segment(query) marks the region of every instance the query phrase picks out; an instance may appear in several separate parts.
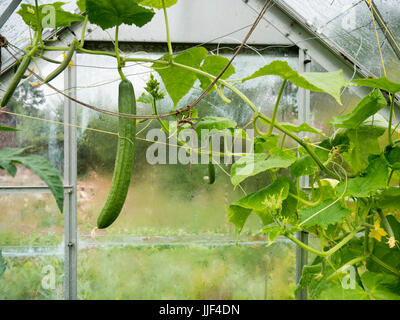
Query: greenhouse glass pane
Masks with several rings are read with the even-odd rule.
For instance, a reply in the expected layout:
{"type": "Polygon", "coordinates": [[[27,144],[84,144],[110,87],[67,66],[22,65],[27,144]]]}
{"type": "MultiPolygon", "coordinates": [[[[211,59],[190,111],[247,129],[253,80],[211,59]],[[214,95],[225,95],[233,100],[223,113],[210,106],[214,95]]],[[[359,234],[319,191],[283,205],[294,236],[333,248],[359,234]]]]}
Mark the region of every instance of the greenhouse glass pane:
{"type": "MultiPolygon", "coordinates": [[[[29,28],[24,22],[21,16],[17,12],[20,8],[22,4],[29,4],[34,5],[35,1],[33,0],[23,0],[16,10],[14,12],[0,30],[0,34],[6,38],[10,44],[9,48],[16,53],[20,54],[25,47],[30,44],[28,43],[32,33],[29,28]]],[[[5,50],[1,50],[1,60],[4,68],[14,63],[14,58],[5,50]]],[[[66,4],[62,8],[67,11],[74,12],[77,8],[75,1],[66,2],[66,4]]],[[[9,0],[6,1],[2,0],[0,2],[0,12],[3,12],[11,1],[9,0]]],[[[53,32],[49,28],[44,30],[43,38],[46,39],[53,32]]],[[[55,0],[46,0],[46,4],[48,4],[61,1],[55,0]]]]}
{"type": "Polygon", "coordinates": [[[85,299],[191,299],[219,299],[227,300],[236,299],[243,300],[252,299],[257,300],[294,299],[295,277],[295,249],[293,245],[285,243],[276,243],[269,247],[263,246],[250,246],[242,245],[238,247],[217,245],[177,246],[149,246],[145,247],[125,246],[104,246],[79,251],[78,270],[78,299],[85,299]]]}
{"type": "Polygon", "coordinates": [[[383,19],[388,26],[390,30],[398,45],[400,44],[400,23],[399,25],[400,9],[399,2],[396,0],[374,0],[375,5],[379,10],[383,17],[383,19]]]}
{"type": "MultiPolygon", "coordinates": [[[[155,226],[168,229],[196,232],[208,230],[209,226],[216,225],[218,230],[226,232],[233,232],[232,226],[225,222],[225,209],[230,202],[243,194],[239,189],[234,192],[228,178],[223,172],[218,170],[219,188],[215,189],[205,183],[203,178],[207,173],[207,165],[193,166],[193,176],[190,176],[189,165],[149,165],[145,159],[146,150],[150,143],[146,140],[146,130],[160,126],[154,120],[147,129],[142,131],[148,123],[138,125],[138,138],[135,153],[135,163],[132,188],[122,215],[116,223],[115,228],[144,227],[155,226]],[[187,214],[186,207],[191,207],[192,215],[187,214]],[[209,211],[209,206],[216,206],[213,212],[209,211]],[[175,181],[182,181],[177,185],[175,181]],[[219,194],[217,198],[215,192],[219,194]]],[[[81,178],[79,182],[89,200],[86,209],[92,227],[108,192],[115,158],[117,136],[83,129],[88,127],[113,133],[117,132],[117,118],[99,114],[78,105],[78,117],[82,128],[78,130],[78,174],[81,178]]],[[[79,54],[77,63],[78,71],[77,95],[79,99],[105,109],[116,111],[119,76],[115,67],[115,60],[108,57],[89,57],[79,54]],[[100,65],[104,68],[100,74],[94,65],[100,65]]],[[[208,96],[198,106],[200,117],[208,114],[235,119],[241,127],[247,124],[251,118],[252,112],[243,102],[226,90],[226,97],[232,100],[231,104],[225,106],[215,92],[208,96]]],[[[279,77],[265,77],[238,85],[263,112],[270,116],[282,82],[279,77]]],[[[261,57],[257,54],[245,51],[235,62],[238,72],[234,77],[240,78],[252,73],[265,64],[278,57],[278,54],[266,54],[261,57]]],[[[297,87],[287,86],[281,110],[278,116],[279,120],[293,122],[297,117],[297,87]]],[[[133,82],[137,99],[144,91],[144,87],[149,77],[149,70],[142,65],[129,64],[125,69],[126,76],[133,82]]],[[[173,107],[172,101],[167,97],[159,103],[158,113],[168,113],[173,107]]],[[[200,92],[196,87],[184,98],[178,107],[186,106],[196,98],[200,92]]],[[[296,53],[291,52],[285,56],[279,53],[280,58],[288,61],[295,68],[298,60],[296,53]]],[[[151,104],[138,103],[138,114],[151,114],[151,104]]],[[[153,52],[145,57],[158,57],[161,55],[153,52]]]]}
{"type": "MultiPolygon", "coordinates": [[[[6,108],[0,114],[0,124],[16,128],[20,131],[14,132],[0,132],[0,149],[7,147],[18,148],[27,148],[26,153],[39,155],[46,158],[59,172],[61,177],[63,172],[64,128],[61,124],[63,120],[64,97],[51,89],[45,85],[38,87],[30,85],[38,80],[33,76],[31,76],[20,84],[6,108]]],[[[37,176],[23,166],[17,165],[18,169],[16,177],[12,177],[3,170],[0,171],[0,186],[45,186],[45,183],[37,176]]],[[[54,86],[62,89],[64,85],[64,76],[61,74],[49,83],[54,86]]],[[[39,71],[46,75],[53,70],[54,65],[48,64],[39,71]]]]}
{"type": "Polygon", "coordinates": [[[398,59],[387,41],[378,24],[376,24],[379,40],[378,42],[370,9],[363,0],[339,0],[335,1],[327,0],[313,0],[309,1],[295,0],[281,0],[299,15],[304,21],[309,26],[323,38],[337,46],[347,55],[356,61],[368,71],[378,77],[383,76],[384,74],[378,43],[381,45],[383,58],[389,78],[399,79],[399,73],[391,72],[398,64],[398,59]]]}
{"type": "Polygon", "coordinates": [[[0,217],[0,300],[9,299],[62,299],[63,289],[63,263],[64,248],[62,244],[63,234],[64,217],[59,211],[53,197],[49,194],[16,194],[10,195],[0,194],[2,211],[0,217]]]}
{"type": "MultiPolygon", "coordinates": [[[[343,89],[341,97],[342,105],[338,104],[333,98],[323,93],[315,92],[311,92],[310,118],[310,125],[321,130],[323,132],[328,136],[333,135],[335,128],[327,124],[331,122],[333,117],[345,114],[351,112],[362,99],[350,89],[347,88],[343,89]]],[[[327,71],[316,62],[312,60],[311,67],[311,72],[325,72],[327,71]]],[[[321,136],[312,136],[316,139],[321,140],[321,136]]]]}
{"type": "MultiPolygon", "coordinates": [[[[98,298],[157,299],[179,298],[196,299],[216,298],[237,299],[264,299],[266,294],[270,298],[293,298],[295,259],[295,247],[279,239],[275,247],[266,247],[267,237],[259,234],[260,223],[256,215],[251,216],[240,238],[242,245],[236,248],[234,226],[226,221],[226,209],[231,202],[244,196],[240,188],[234,190],[228,176],[218,167],[215,185],[208,185],[204,178],[207,174],[207,165],[194,165],[191,176],[189,165],[150,165],[146,159],[146,150],[153,141],[145,141],[148,129],[160,127],[156,121],[138,125],[138,132],[142,131],[136,140],[135,161],[131,185],[123,211],[117,221],[107,231],[98,230],[94,239],[91,234],[110,187],[118,136],[109,133],[89,131],[87,127],[114,133],[118,131],[116,118],[99,114],[78,105],[79,125],[83,127],[78,130],[78,222],[80,243],[78,257],[78,297],[92,299],[98,298]],[[275,281],[265,277],[267,256],[271,261],[271,276],[275,281]],[[241,284],[244,279],[251,284],[252,290],[244,289],[241,284]],[[118,266],[110,269],[112,261],[119,261],[118,266]],[[219,278],[218,283],[211,289],[212,282],[219,278]]],[[[80,100],[116,112],[117,106],[119,76],[115,66],[115,59],[107,57],[78,55],[77,68],[78,73],[77,94],[80,100]]],[[[251,109],[225,89],[225,96],[233,101],[225,106],[215,92],[207,96],[198,106],[200,117],[207,114],[234,119],[241,126],[246,125],[252,117],[251,109]]],[[[287,60],[292,67],[297,68],[299,51],[265,51],[260,55],[250,50],[244,50],[233,63],[238,72],[231,79],[244,77],[251,74],[259,68],[275,59],[287,60]]],[[[264,77],[237,86],[266,114],[271,115],[282,81],[279,77],[264,77]]],[[[149,69],[142,65],[130,62],[123,71],[134,85],[136,97],[140,97],[149,78],[149,69]]],[[[288,84],[278,119],[292,123],[297,117],[297,88],[288,84]]],[[[268,185],[270,179],[267,174],[261,174],[244,182],[242,187],[249,193],[268,185]]],[[[183,99],[177,107],[183,107],[194,101],[201,92],[198,83],[183,99]]],[[[163,48],[147,46],[143,48],[135,47],[135,51],[152,51],[142,56],[148,58],[159,58],[163,48]]],[[[159,113],[169,112],[173,107],[172,101],[167,97],[158,104],[159,113]]],[[[152,112],[151,105],[138,102],[138,114],[148,114],[152,112]]],[[[218,48],[221,55],[232,56],[232,48],[218,48]]],[[[178,52],[188,47],[174,47],[178,52]]],[[[229,167],[222,166],[226,171],[230,171],[229,167]]]]}

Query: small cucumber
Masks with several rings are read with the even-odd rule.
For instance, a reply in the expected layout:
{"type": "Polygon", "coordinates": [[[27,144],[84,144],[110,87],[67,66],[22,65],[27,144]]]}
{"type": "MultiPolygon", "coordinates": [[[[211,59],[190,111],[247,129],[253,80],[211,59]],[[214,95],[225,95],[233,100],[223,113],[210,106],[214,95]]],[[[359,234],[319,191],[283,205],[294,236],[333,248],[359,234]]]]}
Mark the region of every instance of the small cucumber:
{"type": "Polygon", "coordinates": [[[26,54],[20,63],[19,66],[10,83],[0,102],[0,108],[2,108],[6,106],[13,95],[17,87],[21,80],[24,76],[24,74],[27,69],[29,65],[31,60],[31,56],[26,54]]]}
{"type": "Polygon", "coordinates": [[[215,181],[215,166],[214,164],[210,162],[208,165],[208,168],[209,184],[213,184],[215,181]]]}
{"type": "Polygon", "coordinates": [[[212,150],[213,139],[211,136],[209,139],[209,150],[210,154],[209,155],[208,172],[208,176],[209,178],[208,182],[209,184],[213,184],[215,181],[215,166],[212,162],[212,156],[213,148],[212,150]]]}
{"type": "MultiPolygon", "coordinates": [[[[119,118],[119,136],[117,153],[111,187],[106,201],[97,221],[97,226],[100,230],[106,228],[112,224],[118,217],[124,205],[128,191],[131,179],[134,160],[135,139],[136,131],[136,123],[135,119],[119,118]]],[[[132,114],[136,114],[136,102],[133,85],[129,80],[121,80],[119,87],[119,100],[118,105],[119,113],[132,114]]]]}
{"type": "Polygon", "coordinates": [[[76,49],[76,47],[78,43],[76,39],[74,39],[67,53],[65,58],[61,64],[52,72],[45,78],[43,82],[44,84],[49,82],[53,80],[67,68],[71,60],[76,49]]]}

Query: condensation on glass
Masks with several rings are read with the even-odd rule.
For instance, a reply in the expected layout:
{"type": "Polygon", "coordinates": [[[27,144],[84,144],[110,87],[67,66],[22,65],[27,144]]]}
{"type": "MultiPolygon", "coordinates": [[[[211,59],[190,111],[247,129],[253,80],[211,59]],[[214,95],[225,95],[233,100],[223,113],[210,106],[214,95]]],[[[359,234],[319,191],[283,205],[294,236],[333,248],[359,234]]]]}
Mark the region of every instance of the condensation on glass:
{"type": "MultiPolygon", "coordinates": [[[[389,78],[399,82],[400,76],[397,70],[399,69],[399,60],[385,37],[386,30],[382,31],[376,20],[374,25],[374,22],[370,9],[364,0],[337,0],[333,1],[329,0],[311,0],[307,1],[299,0],[279,0],[287,5],[297,13],[322,39],[326,38],[344,51],[343,52],[365,68],[371,73],[378,77],[385,75],[385,70],[389,78]],[[379,46],[381,46],[383,60],[386,68],[384,69],[382,64],[379,46]],[[379,38],[379,42],[376,35],[375,25],[379,38]]],[[[379,10],[388,26],[393,29],[391,30],[399,45],[400,41],[398,33],[399,18],[400,8],[397,0],[382,0],[380,1],[374,1],[375,5],[379,10]]]]}
{"type": "MultiPolygon", "coordinates": [[[[5,148],[26,148],[25,152],[42,156],[46,158],[59,171],[61,176],[63,171],[64,129],[62,124],[63,118],[64,99],[62,95],[56,92],[44,85],[36,87],[31,84],[37,81],[35,77],[31,76],[20,84],[9,103],[4,110],[11,113],[0,113],[0,124],[18,129],[20,131],[14,132],[0,132],[0,149],[5,148]]],[[[11,177],[8,173],[3,170],[0,173],[0,187],[19,186],[45,186],[45,183],[36,175],[21,165],[17,165],[18,170],[15,177],[11,177]]],[[[60,74],[57,78],[50,82],[53,86],[63,89],[64,74],[60,74]]],[[[40,71],[44,74],[50,73],[54,66],[50,64],[43,67],[40,71]]],[[[61,54],[59,60],[63,59],[61,54]]]]}
{"type": "MultiPolygon", "coordinates": [[[[85,273],[78,272],[78,298],[111,298],[166,299],[171,298],[262,299],[293,298],[291,289],[295,287],[295,247],[280,240],[269,248],[265,247],[267,238],[263,235],[254,236],[261,226],[255,214],[251,216],[240,238],[239,247],[235,247],[234,226],[226,221],[226,211],[229,204],[244,195],[240,188],[234,190],[227,174],[217,167],[217,182],[209,186],[204,178],[207,174],[207,165],[194,165],[191,175],[189,165],[150,165],[146,159],[146,150],[153,141],[145,141],[147,130],[160,127],[157,122],[139,124],[132,181],[126,204],[119,218],[111,228],[105,231],[98,230],[94,239],[92,231],[109,190],[114,163],[117,141],[118,119],[77,106],[79,123],[78,138],[78,222],[80,245],[78,256],[78,271],[84,269],[85,273]],[[243,288],[237,278],[245,278],[251,289],[243,288]],[[109,132],[95,132],[86,128],[93,128],[109,132]],[[112,261],[120,260],[117,269],[112,261]],[[132,273],[125,272],[128,268],[136,271],[132,273]],[[228,270],[238,270],[233,273],[228,270]]],[[[108,110],[117,111],[119,77],[114,59],[108,57],[77,55],[77,93],[78,99],[108,110]]],[[[298,50],[265,49],[257,46],[258,53],[246,48],[235,60],[234,65],[237,72],[231,79],[239,79],[251,74],[259,68],[276,59],[285,60],[295,69],[298,64],[298,50]]],[[[199,116],[211,115],[231,118],[243,127],[251,120],[252,112],[244,103],[228,90],[224,90],[225,96],[233,101],[226,106],[214,91],[198,105],[199,116]]],[[[253,80],[237,85],[265,114],[271,116],[282,82],[281,78],[272,76],[253,80]]],[[[129,62],[123,71],[135,86],[136,99],[142,95],[151,74],[147,64],[129,62]]],[[[278,116],[280,121],[295,122],[297,118],[297,88],[287,85],[278,116]]],[[[148,58],[160,58],[164,47],[147,45],[143,48],[137,45],[133,47],[122,47],[122,51],[149,51],[142,56],[148,58]]],[[[269,184],[268,175],[260,175],[245,182],[243,186],[247,192],[253,192],[269,184]]],[[[184,107],[195,100],[201,92],[198,81],[195,86],[178,104],[178,108],[184,107]]],[[[158,113],[166,113],[173,109],[173,102],[167,97],[158,103],[158,113]]],[[[209,50],[224,56],[230,56],[236,46],[219,47],[209,46],[209,50]]],[[[137,106],[137,114],[152,114],[152,105],[139,102],[137,106]]],[[[173,46],[176,53],[189,48],[185,46],[173,46]]],[[[230,167],[221,166],[229,173],[230,167]]],[[[157,73],[152,74],[160,80],[157,73]]]]}
{"type": "Polygon", "coordinates": [[[21,300],[26,299],[30,300],[63,299],[63,281],[64,249],[62,243],[64,231],[64,216],[59,211],[51,194],[1,194],[0,237],[0,290],[0,300],[10,299],[21,300]]]}

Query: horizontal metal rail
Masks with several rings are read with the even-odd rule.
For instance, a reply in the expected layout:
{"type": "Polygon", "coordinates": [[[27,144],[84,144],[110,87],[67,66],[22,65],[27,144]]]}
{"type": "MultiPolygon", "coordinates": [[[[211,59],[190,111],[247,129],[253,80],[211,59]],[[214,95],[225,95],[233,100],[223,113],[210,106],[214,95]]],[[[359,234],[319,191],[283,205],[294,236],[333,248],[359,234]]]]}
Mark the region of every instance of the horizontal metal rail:
{"type": "MultiPolygon", "coordinates": [[[[38,194],[46,194],[51,193],[51,191],[49,187],[41,186],[0,186],[0,194],[33,194],[31,193],[38,194]]],[[[69,194],[72,190],[72,186],[64,186],[64,192],[69,194]]]]}

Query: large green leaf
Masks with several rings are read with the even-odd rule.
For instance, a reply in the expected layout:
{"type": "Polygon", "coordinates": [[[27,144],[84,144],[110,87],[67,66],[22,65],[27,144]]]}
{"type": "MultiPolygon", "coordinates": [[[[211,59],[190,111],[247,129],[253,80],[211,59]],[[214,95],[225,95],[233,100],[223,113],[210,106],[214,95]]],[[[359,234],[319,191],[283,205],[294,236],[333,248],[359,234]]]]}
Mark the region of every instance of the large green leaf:
{"type": "Polygon", "coordinates": [[[296,225],[299,217],[298,216],[297,210],[298,204],[298,200],[292,196],[290,195],[300,196],[298,195],[297,184],[291,178],[284,176],[280,177],[283,183],[286,180],[289,185],[289,195],[282,203],[282,209],[280,213],[280,218],[284,220],[288,223],[292,225],[296,225]]]}
{"type": "Polygon", "coordinates": [[[290,131],[295,133],[306,132],[317,134],[323,136],[325,136],[326,135],[322,132],[312,127],[308,124],[306,123],[302,123],[302,124],[297,126],[290,123],[280,123],[280,125],[290,131]]]}
{"type": "Polygon", "coordinates": [[[400,145],[397,145],[393,146],[388,146],[385,148],[385,152],[384,154],[386,159],[392,168],[398,170],[400,169],[400,145]]]}
{"type": "Polygon", "coordinates": [[[356,128],[355,129],[349,128],[351,129],[340,129],[338,130],[343,130],[344,133],[349,135],[349,134],[357,132],[359,134],[367,134],[371,137],[377,138],[383,135],[387,129],[388,127],[388,123],[384,117],[379,114],[375,114],[375,115],[369,118],[356,128]]]}
{"type": "Polygon", "coordinates": [[[355,283],[355,288],[350,288],[344,289],[339,278],[334,281],[328,281],[327,278],[332,273],[332,269],[328,265],[324,268],[326,273],[322,274],[322,263],[303,267],[303,271],[302,276],[296,288],[296,294],[301,288],[307,287],[308,291],[308,298],[311,300],[365,300],[370,298],[358,283],[355,283]]]}
{"type": "MultiPolygon", "coordinates": [[[[163,7],[163,1],[161,0],[139,0],[140,4],[144,6],[153,8],[158,9],[162,9],[163,7]]],[[[172,6],[176,4],[178,0],[165,0],[165,7],[167,8],[172,6]]]]}
{"type": "Polygon", "coordinates": [[[367,197],[372,195],[380,189],[385,189],[387,184],[388,178],[388,166],[385,161],[382,157],[374,157],[370,162],[365,172],[354,178],[348,179],[346,190],[346,182],[342,182],[336,187],[338,194],[342,194],[344,192],[344,196],[359,197],[367,197]]]}
{"type": "Polygon", "coordinates": [[[297,285],[295,290],[295,294],[297,295],[301,289],[305,288],[311,285],[317,280],[319,276],[322,272],[322,265],[320,264],[316,264],[314,265],[307,265],[303,267],[302,274],[300,280],[297,285]]]}
{"type": "Polygon", "coordinates": [[[264,137],[262,136],[258,136],[254,138],[254,152],[257,153],[262,153],[266,151],[268,151],[277,147],[279,142],[280,136],[281,135],[276,134],[272,134],[269,136],[264,137]]]}
{"type": "MultiPolygon", "coordinates": [[[[165,87],[173,102],[175,107],[176,107],[179,102],[190,90],[193,86],[197,78],[193,72],[171,65],[166,67],[165,64],[156,63],[152,66],[160,75],[164,83],[165,87]]],[[[209,52],[203,47],[195,47],[177,55],[174,59],[175,62],[180,64],[199,69],[201,63],[209,52]]]]}
{"type": "Polygon", "coordinates": [[[337,300],[369,300],[370,297],[365,290],[361,287],[359,283],[355,282],[355,287],[351,288],[345,289],[339,281],[334,282],[330,281],[321,281],[321,285],[314,289],[310,295],[310,299],[325,300],[330,300],[328,301],[337,300]]]}
{"type": "Polygon", "coordinates": [[[10,127],[0,125],[0,131],[19,131],[18,129],[10,127]]]}
{"type": "Polygon", "coordinates": [[[400,278],[393,275],[386,274],[380,273],[375,273],[367,271],[361,275],[361,280],[366,290],[373,300],[400,300],[400,278]]]}
{"type": "Polygon", "coordinates": [[[317,225],[325,229],[329,224],[341,223],[345,217],[352,213],[350,210],[341,206],[340,201],[329,199],[331,200],[326,200],[317,206],[299,210],[300,219],[299,222],[302,226],[309,227],[317,225]]]}
{"type": "Polygon", "coordinates": [[[137,4],[138,0],[86,0],[86,7],[88,16],[90,22],[99,26],[104,30],[123,24],[134,25],[141,27],[151,21],[155,13],[152,9],[145,8],[137,4]]]}
{"type": "MultiPolygon", "coordinates": [[[[39,6],[39,17],[43,28],[48,26],[51,21],[55,24],[51,26],[53,28],[66,27],[70,26],[72,22],[79,21],[84,21],[84,16],[65,11],[61,8],[66,2],[56,2],[51,4],[44,4],[39,6]],[[52,12],[47,9],[51,7],[55,13],[55,19],[48,19],[48,15],[52,12]]],[[[33,30],[38,31],[39,27],[37,19],[36,9],[34,5],[26,4],[21,4],[21,8],[16,12],[21,16],[25,23],[33,29],[33,30]]]]}
{"type": "MultiPolygon", "coordinates": [[[[202,64],[200,69],[214,76],[218,76],[219,74],[225,67],[229,63],[229,59],[221,56],[211,55],[212,56],[207,56],[204,60],[203,64],[202,64]]],[[[211,83],[210,79],[206,77],[201,75],[196,75],[199,79],[201,84],[201,88],[205,91],[211,83]]],[[[233,66],[231,64],[221,77],[221,79],[227,79],[236,72],[233,66]]]]}
{"type": "Polygon", "coordinates": [[[25,148],[4,148],[0,150],[0,169],[4,169],[5,170],[13,177],[15,176],[17,172],[17,168],[16,167],[13,163],[12,159],[21,154],[25,151],[25,148]]]}
{"type": "Polygon", "coordinates": [[[64,194],[64,190],[62,181],[57,170],[49,163],[47,159],[36,155],[27,155],[25,156],[19,156],[14,158],[14,160],[19,162],[36,174],[47,184],[53,195],[60,211],[63,212],[64,194]]]}
{"type": "Polygon", "coordinates": [[[314,160],[308,155],[305,156],[299,159],[291,165],[290,170],[291,174],[295,177],[297,178],[303,176],[311,175],[315,174],[318,170],[318,167],[314,160]]]}
{"type": "Polygon", "coordinates": [[[270,75],[276,75],[291,82],[297,86],[312,91],[319,92],[323,92],[328,94],[335,98],[338,103],[341,104],[340,94],[341,96],[341,89],[344,85],[343,71],[319,73],[299,73],[291,68],[287,62],[277,60],[261,68],[252,75],[243,79],[243,82],[255,78],[270,75]]]}
{"type": "Polygon", "coordinates": [[[349,146],[347,152],[343,153],[343,157],[352,168],[354,172],[360,172],[366,169],[368,165],[368,157],[371,155],[377,155],[381,153],[381,149],[378,138],[384,134],[387,129],[388,125],[387,121],[383,117],[377,114],[362,123],[361,125],[354,129],[346,129],[342,128],[337,130],[342,132],[340,134],[348,139],[349,146]]]}
{"type": "Polygon", "coordinates": [[[58,172],[45,158],[35,155],[21,155],[26,149],[4,148],[0,150],[0,168],[6,169],[11,175],[15,175],[16,171],[16,166],[15,168],[14,163],[18,163],[23,165],[39,176],[48,186],[52,193],[61,212],[63,211],[64,193],[64,188],[58,172]]]}
{"type": "Polygon", "coordinates": [[[231,170],[231,180],[232,184],[236,187],[240,183],[249,177],[254,176],[258,174],[267,170],[278,168],[287,168],[294,163],[297,159],[296,155],[293,151],[287,150],[281,150],[279,147],[274,149],[270,150],[271,156],[267,158],[267,155],[263,153],[250,154],[243,157],[233,164],[231,170]]]}
{"type": "Polygon", "coordinates": [[[358,130],[352,130],[348,132],[348,136],[350,139],[350,144],[347,152],[343,153],[343,156],[346,161],[351,167],[355,173],[364,171],[368,165],[368,157],[371,155],[379,155],[381,152],[379,143],[378,138],[373,136],[372,134],[359,132],[358,130]]]}
{"type": "Polygon", "coordinates": [[[389,188],[384,190],[376,199],[376,204],[378,208],[385,209],[389,208],[394,209],[400,209],[400,188],[395,187],[391,187],[389,188]]]}
{"type": "Polygon", "coordinates": [[[77,4],[78,7],[81,12],[86,12],[86,0],[77,0],[76,4],[77,4]]]}
{"type": "Polygon", "coordinates": [[[231,128],[235,128],[237,127],[237,123],[235,121],[228,118],[212,116],[207,116],[203,118],[196,124],[196,132],[201,133],[201,130],[210,130],[208,131],[216,130],[218,131],[231,128]]]}
{"type": "Polygon", "coordinates": [[[330,125],[340,128],[349,128],[353,129],[357,127],[370,117],[375,114],[382,109],[387,106],[387,102],[380,90],[375,90],[362,99],[362,100],[351,113],[341,116],[335,117],[330,125]]]}
{"type": "Polygon", "coordinates": [[[272,218],[271,214],[275,214],[282,209],[282,204],[289,194],[290,187],[286,177],[284,177],[277,180],[269,186],[254,193],[250,194],[239,200],[231,204],[228,208],[228,221],[233,223],[240,232],[242,229],[248,217],[252,211],[256,212],[258,214],[264,225],[268,225],[272,222],[272,218]]]}
{"type": "Polygon", "coordinates": [[[369,87],[379,89],[386,91],[390,93],[396,93],[400,91],[400,84],[389,80],[388,79],[387,77],[381,77],[383,78],[373,79],[357,79],[353,80],[353,82],[361,86],[369,87]]]}

